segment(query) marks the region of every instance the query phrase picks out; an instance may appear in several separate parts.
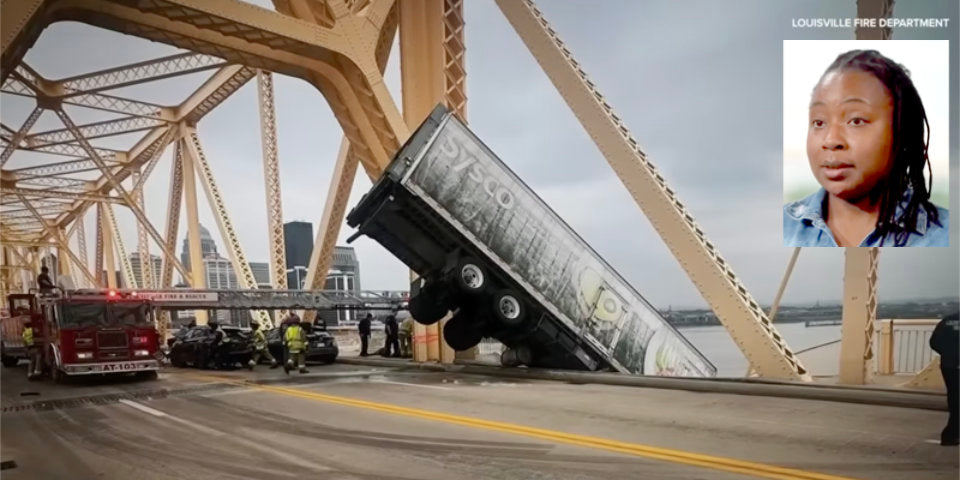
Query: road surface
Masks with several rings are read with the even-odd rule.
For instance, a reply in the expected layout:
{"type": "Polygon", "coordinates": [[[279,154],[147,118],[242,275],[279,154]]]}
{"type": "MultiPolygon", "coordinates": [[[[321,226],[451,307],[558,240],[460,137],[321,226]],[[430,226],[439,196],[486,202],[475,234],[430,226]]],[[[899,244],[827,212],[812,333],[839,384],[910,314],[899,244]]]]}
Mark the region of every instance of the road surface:
{"type": "Polygon", "coordinates": [[[494,377],[345,365],[311,366],[311,374],[285,377],[282,371],[259,367],[255,373],[167,369],[157,381],[86,379],[66,385],[26,381],[23,366],[2,371],[2,479],[280,479],[297,478],[352,479],[719,479],[775,478],[786,479],[957,479],[959,450],[934,444],[945,419],[945,412],[792,399],[506,379],[494,377]]]}

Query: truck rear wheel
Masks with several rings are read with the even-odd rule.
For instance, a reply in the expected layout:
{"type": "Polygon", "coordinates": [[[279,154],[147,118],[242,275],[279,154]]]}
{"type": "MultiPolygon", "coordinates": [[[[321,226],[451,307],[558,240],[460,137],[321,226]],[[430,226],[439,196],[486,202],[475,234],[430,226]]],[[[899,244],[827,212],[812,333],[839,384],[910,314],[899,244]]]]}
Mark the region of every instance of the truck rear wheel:
{"type": "Polygon", "coordinates": [[[458,313],[449,321],[443,326],[443,337],[447,344],[456,351],[461,351],[469,349],[479,344],[483,336],[481,330],[467,318],[458,313]]]}
{"type": "Polygon", "coordinates": [[[475,259],[471,257],[464,257],[459,260],[454,277],[458,287],[463,292],[469,295],[476,295],[480,293],[485,289],[488,279],[486,273],[479,262],[475,259]]]}
{"type": "Polygon", "coordinates": [[[412,317],[418,322],[424,325],[431,325],[437,322],[447,315],[449,309],[446,303],[441,296],[433,293],[429,289],[420,292],[417,296],[411,298],[408,304],[408,309],[412,317]]]}
{"type": "Polygon", "coordinates": [[[521,299],[513,290],[506,289],[498,291],[492,298],[493,300],[492,307],[493,313],[496,319],[502,324],[509,327],[516,327],[520,325],[524,322],[526,314],[526,309],[521,299]]]}
{"type": "Polygon", "coordinates": [[[16,357],[12,357],[4,355],[0,357],[0,361],[4,367],[12,368],[17,366],[20,360],[16,357]]]}
{"type": "Polygon", "coordinates": [[[516,348],[509,348],[503,351],[500,356],[501,364],[504,366],[514,367],[522,365],[531,365],[533,360],[532,350],[525,346],[521,346],[516,348]]]}

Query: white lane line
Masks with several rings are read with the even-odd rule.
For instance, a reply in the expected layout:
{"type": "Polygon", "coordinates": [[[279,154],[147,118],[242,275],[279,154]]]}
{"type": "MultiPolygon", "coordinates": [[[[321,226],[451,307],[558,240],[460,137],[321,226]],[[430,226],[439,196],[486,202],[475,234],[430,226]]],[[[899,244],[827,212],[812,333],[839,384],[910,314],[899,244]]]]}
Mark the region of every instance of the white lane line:
{"type": "Polygon", "coordinates": [[[124,399],[119,399],[118,401],[123,404],[149,414],[159,417],[166,417],[169,416],[165,413],[139,403],[124,399]]]}
{"type": "MultiPolygon", "coordinates": [[[[308,461],[279,449],[275,449],[234,435],[230,435],[231,441],[241,444],[253,450],[258,450],[264,453],[271,454],[284,460],[289,463],[312,469],[319,471],[331,471],[329,467],[308,461]]],[[[120,399],[119,402],[125,405],[155,416],[164,418],[198,430],[212,436],[219,437],[227,436],[227,433],[204,426],[152,408],[142,404],[124,399],[120,399]]]]}
{"type": "Polygon", "coordinates": [[[371,383],[382,383],[398,385],[424,388],[446,390],[451,390],[451,388],[431,385],[427,385],[412,383],[401,382],[386,380],[375,380],[371,383]]]}
{"type": "Polygon", "coordinates": [[[201,431],[210,435],[219,437],[225,435],[224,433],[196,423],[174,416],[139,403],[124,399],[120,399],[119,402],[128,406],[157,417],[162,417],[181,424],[201,431]]]}

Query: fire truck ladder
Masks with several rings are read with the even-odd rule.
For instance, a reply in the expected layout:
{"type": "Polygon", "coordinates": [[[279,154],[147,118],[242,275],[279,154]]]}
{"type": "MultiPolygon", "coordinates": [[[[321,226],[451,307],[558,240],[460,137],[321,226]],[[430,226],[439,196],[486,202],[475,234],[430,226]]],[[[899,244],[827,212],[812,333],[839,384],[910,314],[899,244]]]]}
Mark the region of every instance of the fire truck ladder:
{"type": "MultiPolygon", "coordinates": [[[[164,310],[198,309],[235,310],[289,310],[294,309],[317,310],[390,310],[402,307],[402,299],[386,297],[364,291],[358,296],[349,292],[326,290],[239,290],[209,289],[156,289],[154,290],[113,290],[117,297],[146,299],[151,301],[155,307],[164,310]]],[[[102,299],[105,291],[98,289],[86,289],[69,291],[71,298],[81,298],[85,296],[95,296],[102,299]]]]}

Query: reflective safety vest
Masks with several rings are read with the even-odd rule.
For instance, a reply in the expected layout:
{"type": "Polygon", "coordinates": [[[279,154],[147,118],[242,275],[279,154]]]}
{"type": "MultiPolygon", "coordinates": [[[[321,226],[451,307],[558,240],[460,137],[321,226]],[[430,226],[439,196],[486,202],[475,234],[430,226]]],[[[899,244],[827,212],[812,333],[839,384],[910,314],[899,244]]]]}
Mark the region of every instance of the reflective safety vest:
{"type": "Polygon", "coordinates": [[[295,324],[288,327],[285,333],[285,342],[290,352],[298,352],[304,350],[305,344],[305,332],[299,324],[295,324]]]}
{"type": "Polygon", "coordinates": [[[24,328],[22,335],[23,340],[25,344],[25,346],[30,347],[34,345],[34,340],[33,329],[29,326],[24,328]]]}
{"type": "Polygon", "coordinates": [[[255,349],[259,351],[267,348],[267,341],[264,333],[262,328],[259,328],[254,331],[254,343],[255,349]]]}

